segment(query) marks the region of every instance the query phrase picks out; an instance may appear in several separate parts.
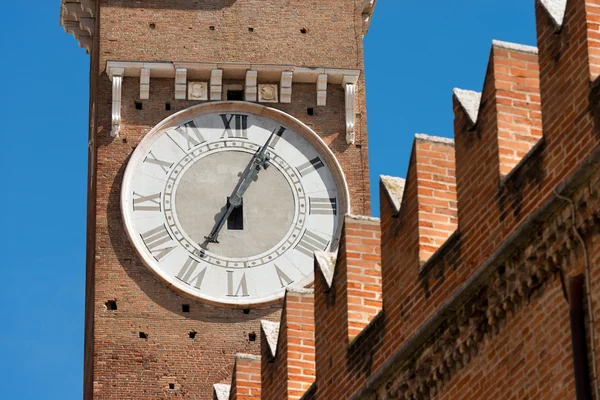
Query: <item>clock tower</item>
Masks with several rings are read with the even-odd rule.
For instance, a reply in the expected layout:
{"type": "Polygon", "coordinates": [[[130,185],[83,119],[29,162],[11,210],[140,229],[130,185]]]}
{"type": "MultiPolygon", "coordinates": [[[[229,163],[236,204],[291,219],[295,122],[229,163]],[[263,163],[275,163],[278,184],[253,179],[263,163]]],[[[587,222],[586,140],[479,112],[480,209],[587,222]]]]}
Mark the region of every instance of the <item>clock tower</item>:
{"type": "Polygon", "coordinates": [[[260,354],[260,319],[278,320],[285,288],[311,285],[314,251],[336,251],[343,214],[370,214],[363,43],[376,0],[291,1],[287,0],[61,0],[61,23],[90,55],[89,183],[88,192],[85,369],[85,399],[212,398],[212,384],[229,381],[235,353],[260,354]]]}

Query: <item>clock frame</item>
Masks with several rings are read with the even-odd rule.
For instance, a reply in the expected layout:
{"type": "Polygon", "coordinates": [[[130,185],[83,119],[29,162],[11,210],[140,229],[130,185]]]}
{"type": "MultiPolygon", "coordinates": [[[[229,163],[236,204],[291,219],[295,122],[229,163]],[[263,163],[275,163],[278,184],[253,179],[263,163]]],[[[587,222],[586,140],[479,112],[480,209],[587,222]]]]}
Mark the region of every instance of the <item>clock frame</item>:
{"type": "MultiPolygon", "coordinates": [[[[306,264],[301,279],[291,279],[285,271],[273,264],[282,287],[270,295],[253,298],[248,294],[246,275],[242,268],[257,268],[262,265],[255,265],[250,258],[246,264],[240,259],[223,259],[227,264],[222,267],[227,273],[220,284],[227,288],[228,295],[224,297],[209,296],[202,293],[201,288],[206,270],[202,268],[202,262],[220,263],[220,257],[206,258],[201,257],[211,257],[210,247],[205,252],[191,241],[183,242],[192,256],[185,260],[180,261],[181,268],[178,275],[160,268],[161,258],[168,256],[160,246],[153,247],[155,243],[163,243],[167,232],[174,240],[173,232],[166,224],[163,231],[160,226],[140,232],[136,226],[132,212],[136,199],[133,195],[133,180],[142,158],[147,157],[157,137],[164,134],[168,130],[178,127],[193,119],[210,114],[231,115],[246,115],[267,119],[276,123],[305,140],[318,154],[318,160],[324,164],[335,185],[336,191],[335,217],[337,220],[334,231],[324,247],[315,250],[336,251],[342,227],[342,218],[350,209],[348,188],[341,168],[336,158],[322,139],[307,126],[297,119],[281,111],[253,103],[228,101],[206,103],[188,108],[167,118],[154,127],[140,142],[130,159],[124,175],[121,193],[121,205],[124,223],[128,237],[142,262],[164,282],[178,292],[204,302],[220,306],[237,307],[261,306],[279,301],[283,296],[287,285],[304,286],[310,283],[313,278],[311,259],[309,271],[306,264]],[[200,286],[190,287],[200,281],[200,286]]],[[[246,143],[235,137],[224,137],[218,144],[237,146],[239,151],[251,153],[257,150],[258,146],[246,143]]],[[[309,236],[315,233],[306,229],[294,230],[293,224],[290,232],[295,232],[296,241],[317,239],[309,236]]],[[[286,169],[284,157],[277,157],[275,150],[270,149],[274,156],[273,168],[286,169]]],[[[175,194],[165,191],[164,197],[159,198],[162,205],[175,194]]],[[[137,199],[146,201],[139,203],[142,207],[159,203],[150,203],[139,193],[137,199]]],[[[292,173],[297,181],[302,176],[299,166],[294,166],[297,173],[292,173]]],[[[306,257],[314,249],[310,247],[303,252],[306,257]]],[[[286,177],[294,186],[294,180],[289,173],[286,177]]],[[[295,224],[303,220],[294,215],[295,224]]],[[[303,200],[295,199],[296,205],[300,204],[303,200]]],[[[230,128],[224,119],[225,127],[230,128]]],[[[229,120],[232,127],[235,121],[229,120]]],[[[284,251],[293,251],[284,247],[284,251]]],[[[174,171],[170,166],[170,173],[174,171]]]]}

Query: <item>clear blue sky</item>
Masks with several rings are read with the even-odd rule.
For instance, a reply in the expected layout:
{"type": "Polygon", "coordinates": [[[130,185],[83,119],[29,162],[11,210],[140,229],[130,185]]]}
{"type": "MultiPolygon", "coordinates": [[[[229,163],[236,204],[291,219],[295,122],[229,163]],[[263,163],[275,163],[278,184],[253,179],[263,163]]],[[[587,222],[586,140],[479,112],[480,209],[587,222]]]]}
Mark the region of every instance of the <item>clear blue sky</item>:
{"type": "MultiPolygon", "coordinates": [[[[4,281],[0,292],[0,398],[15,400],[24,399],[65,400],[82,399],[83,365],[83,321],[85,265],[85,228],[89,57],[59,25],[59,0],[5,1],[3,7],[4,22],[0,26],[1,53],[0,74],[3,79],[0,108],[3,121],[0,169],[3,175],[1,204],[3,210],[0,270],[4,281]]],[[[405,176],[414,133],[452,137],[452,87],[481,90],[492,38],[535,45],[534,0],[432,0],[426,1],[380,0],[366,42],[366,62],[371,173],[374,211],[378,214],[378,175],[405,176]]]]}

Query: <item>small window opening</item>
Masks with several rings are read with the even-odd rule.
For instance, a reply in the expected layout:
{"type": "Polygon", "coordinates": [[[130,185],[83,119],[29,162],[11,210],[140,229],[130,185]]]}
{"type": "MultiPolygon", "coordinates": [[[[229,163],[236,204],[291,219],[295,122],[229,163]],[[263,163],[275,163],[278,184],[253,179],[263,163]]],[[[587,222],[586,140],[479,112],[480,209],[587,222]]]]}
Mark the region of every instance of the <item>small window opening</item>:
{"type": "Polygon", "coordinates": [[[307,109],[307,113],[309,116],[313,116],[314,114],[314,108],[309,108],[307,109]]]}
{"type": "MultiPolygon", "coordinates": [[[[238,207],[234,208],[229,217],[227,221],[227,230],[244,230],[243,221],[243,198],[241,203],[238,207]]],[[[229,198],[227,203],[229,207],[229,198]]]]}
{"type": "Polygon", "coordinates": [[[228,90],[227,93],[227,99],[230,100],[239,101],[243,101],[244,99],[244,91],[242,90],[228,90]]]}
{"type": "Polygon", "coordinates": [[[190,311],[190,305],[188,304],[183,304],[182,307],[182,312],[187,313],[191,312],[190,311]]]}
{"type": "Polygon", "coordinates": [[[144,339],[148,339],[148,334],[144,332],[141,332],[140,330],[139,334],[139,338],[144,339]]]}
{"type": "Polygon", "coordinates": [[[169,383],[169,389],[175,389],[175,384],[173,383],[169,383]]]}
{"type": "Polygon", "coordinates": [[[166,104],[165,102],[165,110],[170,111],[171,109],[171,104],[167,102],[166,104]]]}
{"type": "Polygon", "coordinates": [[[209,30],[214,31],[215,30],[215,26],[209,26],[209,30]]]}
{"type": "Polygon", "coordinates": [[[253,342],[256,341],[256,333],[254,332],[250,332],[248,336],[249,336],[249,341],[253,342]]]}
{"type": "Polygon", "coordinates": [[[135,106],[136,110],[141,110],[143,109],[143,105],[142,102],[135,101],[135,106]]]}
{"type": "Polygon", "coordinates": [[[123,138],[122,140],[123,141],[121,142],[126,144],[127,142],[127,138],[123,138]]]}
{"type": "Polygon", "coordinates": [[[243,313],[246,314],[246,315],[250,313],[250,309],[248,308],[244,309],[243,308],[243,313]]]}
{"type": "Polygon", "coordinates": [[[112,311],[116,311],[117,309],[117,304],[116,300],[109,300],[105,303],[106,309],[112,311]]]}
{"type": "Polygon", "coordinates": [[[196,336],[197,332],[193,331],[189,332],[189,337],[190,339],[194,339],[196,336]]]}
{"type": "Polygon", "coordinates": [[[300,31],[302,34],[306,34],[308,30],[305,28],[301,28],[300,31]]]}
{"type": "Polygon", "coordinates": [[[248,31],[250,32],[254,32],[254,28],[252,27],[248,27],[248,31]]]}
{"type": "Polygon", "coordinates": [[[149,27],[150,29],[154,29],[156,28],[156,24],[154,23],[149,23],[149,27]]]}

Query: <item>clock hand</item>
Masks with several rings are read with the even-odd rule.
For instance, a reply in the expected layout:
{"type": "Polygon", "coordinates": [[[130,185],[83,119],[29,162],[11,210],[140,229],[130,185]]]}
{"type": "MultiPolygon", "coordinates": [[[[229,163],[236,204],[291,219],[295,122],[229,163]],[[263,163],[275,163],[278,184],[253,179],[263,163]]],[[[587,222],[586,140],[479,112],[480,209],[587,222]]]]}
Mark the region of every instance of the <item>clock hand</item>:
{"type": "Polygon", "coordinates": [[[258,175],[261,169],[267,169],[270,164],[270,155],[267,151],[268,147],[276,133],[278,129],[274,129],[264,145],[257,150],[244,174],[242,176],[238,184],[229,198],[227,210],[212,229],[211,233],[204,238],[210,243],[218,243],[218,236],[220,231],[235,208],[239,207],[242,203],[242,197],[245,193],[250,185],[258,175]]]}

